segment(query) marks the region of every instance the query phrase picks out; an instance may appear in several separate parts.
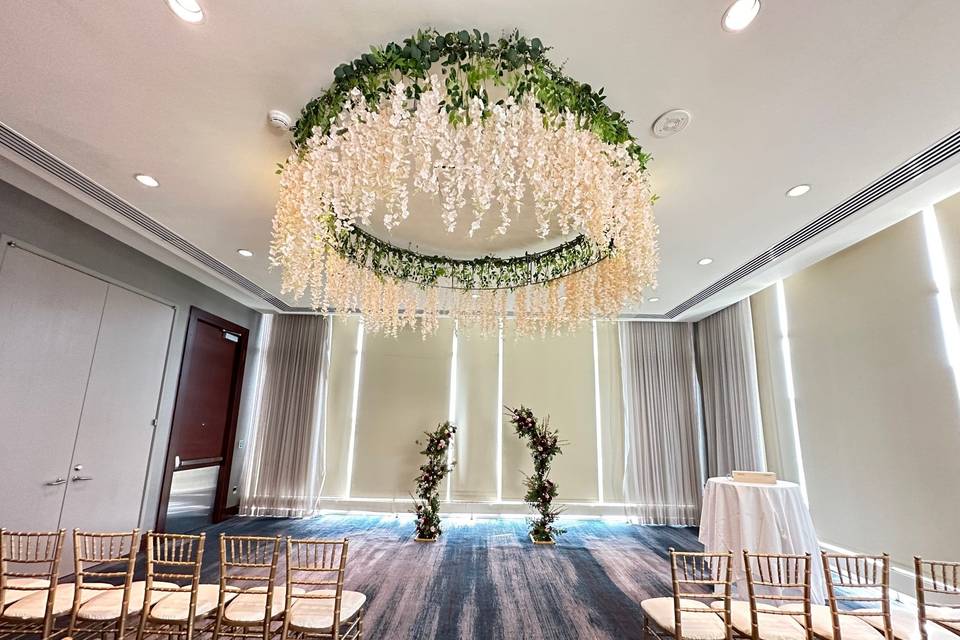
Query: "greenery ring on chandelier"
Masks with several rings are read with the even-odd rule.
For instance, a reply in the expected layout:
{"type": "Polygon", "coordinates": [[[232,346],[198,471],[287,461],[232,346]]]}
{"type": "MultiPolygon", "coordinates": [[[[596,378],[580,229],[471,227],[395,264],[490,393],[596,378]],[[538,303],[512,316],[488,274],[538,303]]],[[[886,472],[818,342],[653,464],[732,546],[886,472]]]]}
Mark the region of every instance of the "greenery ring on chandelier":
{"type": "Polygon", "coordinates": [[[646,290],[655,286],[659,259],[647,168],[650,157],[630,133],[625,116],[607,106],[603,92],[569,77],[547,55],[548,47],[515,31],[495,39],[477,29],[443,33],[429,28],[401,41],[377,47],[335,68],[332,86],[306,105],[292,130],[294,151],[278,169],[282,183],[273,228],[271,263],[282,268],[282,290],[298,299],[308,291],[316,310],[358,310],[372,330],[393,333],[419,321],[425,334],[435,329],[440,315],[489,327],[512,314],[520,331],[558,329],[594,318],[616,316],[626,304],[642,301],[646,290]],[[453,233],[462,209],[474,209],[470,237],[480,230],[485,212],[499,213],[498,234],[506,234],[515,215],[535,215],[540,239],[557,233],[570,239],[548,250],[511,257],[491,256],[459,259],[401,248],[366,231],[376,210],[388,232],[411,216],[426,215],[408,208],[411,187],[436,198],[442,207],[441,223],[453,233]]]}

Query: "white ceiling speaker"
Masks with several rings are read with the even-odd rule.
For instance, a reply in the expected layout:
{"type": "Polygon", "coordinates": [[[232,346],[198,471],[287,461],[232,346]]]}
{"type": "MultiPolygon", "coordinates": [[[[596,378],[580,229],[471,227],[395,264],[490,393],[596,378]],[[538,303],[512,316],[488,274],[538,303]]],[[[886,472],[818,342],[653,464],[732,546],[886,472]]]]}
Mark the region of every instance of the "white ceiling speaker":
{"type": "Polygon", "coordinates": [[[268,113],[268,122],[272,127],[286,131],[288,131],[293,127],[293,122],[290,116],[284,112],[277,110],[270,110],[268,113]]]}
{"type": "Polygon", "coordinates": [[[665,138],[676,134],[684,130],[689,124],[692,119],[692,114],[688,111],[684,109],[673,109],[662,114],[655,120],[652,126],[652,131],[655,137],[660,138],[665,138]]]}

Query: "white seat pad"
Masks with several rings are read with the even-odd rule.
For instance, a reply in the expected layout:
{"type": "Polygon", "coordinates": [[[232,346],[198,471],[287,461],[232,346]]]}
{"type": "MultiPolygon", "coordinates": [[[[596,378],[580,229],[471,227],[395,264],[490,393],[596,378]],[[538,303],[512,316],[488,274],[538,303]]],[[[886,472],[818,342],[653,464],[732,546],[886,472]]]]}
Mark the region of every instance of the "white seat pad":
{"type": "MultiPolygon", "coordinates": [[[[291,604],[291,610],[289,614],[290,625],[293,629],[301,631],[328,631],[332,629],[333,623],[335,599],[335,590],[317,590],[308,593],[332,596],[328,598],[300,599],[294,599],[291,604]]],[[[341,597],[340,623],[346,622],[355,616],[364,604],[367,596],[358,592],[343,590],[341,597]]]]}
{"type": "MultiPolygon", "coordinates": [[[[250,624],[263,622],[266,612],[266,587],[260,586],[246,590],[239,594],[225,607],[224,618],[226,622],[241,624],[250,624]]],[[[271,616],[275,618],[284,613],[286,606],[286,587],[276,586],[273,593],[271,608],[271,616]]],[[[294,588],[293,593],[304,593],[303,588],[294,588]]]]}
{"type": "MultiPolygon", "coordinates": [[[[840,633],[842,640],[884,640],[883,632],[874,627],[863,618],[840,614],[839,618],[840,626],[840,633]]],[[[823,605],[812,605],[811,609],[813,630],[815,634],[827,640],[833,640],[833,625],[831,612],[829,606],[823,605]]],[[[801,604],[786,605],[781,609],[799,612],[798,621],[803,619],[801,604]]],[[[868,617],[881,620],[878,616],[872,616],[868,617]]]]}
{"type": "Polygon", "coordinates": [[[926,616],[928,620],[934,620],[940,622],[960,622],[960,607],[940,606],[926,605],[926,616]]]}
{"type": "MultiPolygon", "coordinates": [[[[920,640],[919,622],[916,610],[905,610],[896,608],[891,611],[891,624],[894,635],[898,640],[920,640]]],[[[935,623],[928,621],[926,626],[928,640],[957,640],[956,635],[935,623]]],[[[883,621],[881,617],[870,616],[863,619],[868,623],[882,632],[883,626],[883,621]]]]}
{"type": "Polygon", "coordinates": [[[4,606],[11,604],[40,590],[47,588],[49,584],[49,580],[34,578],[10,578],[5,581],[6,588],[3,594],[3,599],[0,603],[0,610],[4,606]],[[18,587],[11,590],[10,587],[18,587]]]}
{"type": "MultiPolygon", "coordinates": [[[[44,618],[47,602],[48,591],[38,591],[12,604],[3,611],[3,618],[22,620],[38,620],[44,618]]],[[[52,612],[55,617],[71,611],[73,604],[75,587],[73,583],[57,584],[54,594],[54,601],[52,612]]],[[[82,589],[80,596],[80,605],[92,598],[103,594],[103,591],[96,589],[82,589]]]]}
{"type": "MultiPolygon", "coordinates": [[[[779,614],[765,614],[760,611],[774,610],[778,608],[766,603],[758,603],[758,630],[760,638],[764,640],[805,640],[807,636],[803,625],[790,616],[779,614]]],[[[752,620],[749,602],[736,600],[731,602],[731,621],[734,628],[741,634],[748,637],[752,636],[752,620]]],[[[717,601],[710,604],[712,608],[722,611],[723,607],[723,601],[717,601]]],[[[789,610],[785,608],[781,610],[789,610]]]]}
{"type": "Polygon", "coordinates": [[[951,630],[956,634],[960,634],[960,622],[946,621],[942,621],[934,624],[939,624],[951,630]]]}
{"type": "MultiPolygon", "coordinates": [[[[722,640],[726,638],[726,628],[720,614],[703,603],[695,600],[680,599],[681,607],[703,609],[703,613],[686,611],[681,611],[681,629],[683,637],[689,640],[722,640]]],[[[666,632],[672,634],[676,632],[674,606],[674,599],[670,597],[659,597],[645,600],[641,602],[641,607],[645,614],[666,632]]]]}
{"type": "MultiPolygon", "coordinates": [[[[182,587],[178,592],[169,594],[150,609],[150,618],[155,621],[164,622],[184,623],[188,620],[191,595],[191,587],[187,585],[182,587]]],[[[195,616],[200,617],[208,614],[219,606],[219,585],[213,584],[200,584],[198,588],[195,616]]],[[[228,593],[226,599],[229,601],[236,594],[228,593]]]]}
{"type": "MultiPolygon", "coordinates": [[[[122,586],[101,592],[81,606],[78,612],[78,618],[86,620],[96,621],[115,620],[119,618],[121,614],[123,595],[123,590],[122,586]]],[[[141,580],[131,583],[128,614],[135,614],[140,612],[143,606],[146,583],[141,580]]],[[[151,596],[151,604],[154,604],[170,593],[155,590],[151,596]]],[[[154,581],[154,587],[177,588],[176,584],[166,582],[154,581]]]]}

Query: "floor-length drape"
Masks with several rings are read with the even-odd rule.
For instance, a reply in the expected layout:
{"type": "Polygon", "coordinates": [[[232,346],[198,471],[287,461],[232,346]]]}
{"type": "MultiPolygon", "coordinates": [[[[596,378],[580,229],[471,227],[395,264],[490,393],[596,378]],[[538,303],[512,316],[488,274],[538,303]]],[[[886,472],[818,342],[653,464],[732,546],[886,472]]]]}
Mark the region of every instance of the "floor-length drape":
{"type": "Polygon", "coordinates": [[[748,300],[743,300],[704,319],[696,324],[697,355],[703,399],[704,430],[706,435],[706,449],[707,469],[711,477],[729,474],[733,470],[762,470],[766,468],[760,412],[760,406],[750,304],[748,300]]]}
{"type": "Polygon", "coordinates": [[[622,376],[624,396],[625,447],[624,491],[627,502],[635,505],[636,514],[643,524],[694,525],[698,523],[701,500],[699,437],[700,424],[698,391],[695,368],[692,326],[687,323],[620,322],[622,376]]]}
{"type": "Polygon", "coordinates": [[[316,510],[324,475],[324,436],[323,402],[325,394],[330,323],[327,317],[312,315],[278,315],[268,323],[261,380],[259,406],[250,454],[247,459],[241,504],[241,514],[295,517],[308,515],[316,510]]]}

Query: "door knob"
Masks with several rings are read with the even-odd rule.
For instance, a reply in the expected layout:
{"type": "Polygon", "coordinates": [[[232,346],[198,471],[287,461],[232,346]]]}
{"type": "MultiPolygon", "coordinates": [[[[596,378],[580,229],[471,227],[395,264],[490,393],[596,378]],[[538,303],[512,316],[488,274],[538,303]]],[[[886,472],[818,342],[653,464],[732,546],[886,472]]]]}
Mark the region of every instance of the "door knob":
{"type": "Polygon", "coordinates": [[[64,484],[68,481],[67,480],[61,477],[57,477],[54,481],[45,482],[46,486],[55,486],[64,484]]]}
{"type": "Polygon", "coordinates": [[[85,476],[75,475],[70,479],[73,481],[89,481],[94,479],[94,478],[90,476],[85,476]]]}

